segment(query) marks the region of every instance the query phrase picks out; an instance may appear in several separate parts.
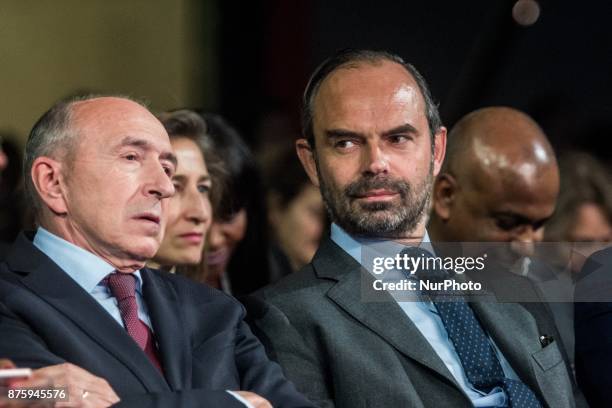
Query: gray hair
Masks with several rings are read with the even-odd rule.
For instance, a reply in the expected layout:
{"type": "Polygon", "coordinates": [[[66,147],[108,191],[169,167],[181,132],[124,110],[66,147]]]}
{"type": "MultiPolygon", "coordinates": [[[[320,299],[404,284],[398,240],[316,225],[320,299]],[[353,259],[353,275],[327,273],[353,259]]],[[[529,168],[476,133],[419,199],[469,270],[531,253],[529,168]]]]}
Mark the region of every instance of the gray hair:
{"type": "Polygon", "coordinates": [[[434,144],[434,136],[442,125],[437,104],[435,103],[424,78],[413,65],[407,63],[399,56],[386,51],[364,50],[346,49],[339,52],[324,61],[316,68],[307,85],[303,96],[302,107],[302,129],[304,137],[307,139],[311,147],[314,147],[314,132],[313,128],[314,106],[314,99],[323,81],[332,73],[340,68],[355,65],[364,62],[375,64],[385,61],[390,61],[398,64],[405,68],[408,73],[412,75],[425,101],[425,113],[431,135],[432,149],[434,144]]]}
{"type": "Polygon", "coordinates": [[[98,95],[92,94],[84,96],[73,96],[59,101],[40,117],[33,127],[26,142],[23,167],[24,182],[26,201],[32,203],[35,214],[39,215],[43,205],[32,180],[31,172],[34,161],[39,157],[45,156],[64,161],[69,167],[72,163],[74,153],[78,138],[78,132],[72,124],[73,116],[73,104],[103,97],[117,97],[127,99],[146,107],[143,102],[121,95],[98,95]]]}

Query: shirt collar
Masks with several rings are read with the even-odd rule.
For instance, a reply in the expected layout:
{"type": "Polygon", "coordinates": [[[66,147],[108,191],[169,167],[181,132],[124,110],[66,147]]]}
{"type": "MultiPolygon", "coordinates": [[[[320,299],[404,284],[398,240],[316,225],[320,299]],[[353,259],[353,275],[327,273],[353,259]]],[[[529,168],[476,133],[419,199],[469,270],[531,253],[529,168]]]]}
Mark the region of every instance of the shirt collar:
{"type": "MultiPolygon", "coordinates": [[[[53,261],[79,285],[87,292],[91,293],[98,284],[109,274],[115,271],[114,267],[102,259],[92,253],[77,246],[53,234],[41,227],[39,227],[33,240],[33,244],[53,261]]],[[[134,275],[137,279],[136,290],[141,294],[142,280],[140,271],[136,271],[134,275]]]]}
{"type": "MultiPolygon", "coordinates": [[[[391,246],[394,253],[399,253],[405,246],[395,242],[383,239],[366,238],[358,237],[353,237],[336,224],[332,222],[331,229],[331,239],[354,259],[362,265],[361,247],[366,245],[373,246],[379,246],[381,243],[388,247],[391,246]]],[[[433,253],[433,249],[430,244],[430,238],[426,229],[420,246],[433,253]]]]}

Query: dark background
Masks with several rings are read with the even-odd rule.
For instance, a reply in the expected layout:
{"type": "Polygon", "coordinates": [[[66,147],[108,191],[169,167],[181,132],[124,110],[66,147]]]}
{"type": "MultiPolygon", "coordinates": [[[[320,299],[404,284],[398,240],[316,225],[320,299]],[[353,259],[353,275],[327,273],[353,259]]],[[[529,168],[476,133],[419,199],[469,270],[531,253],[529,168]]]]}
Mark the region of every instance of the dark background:
{"type": "Polygon", "coordinates": [[[380,0],[376,1],[303,1],[258,0],[246,2],[219,1],[218,61],[219,65],[219,110],[234,122],[253,145],[258,143],[271,126],[298,135],[300,97],[309,75],[316,65],[336,50],[348,47],[383,49],[393,51],[418,68],[428,81],[435,99],[439,101],[444,124],[450,127],[463,115],[477,108],[490,105],[507,105],[526,111],[540,123],[557,149],[577,148],[590,151],[610,164],[609,139],[612,134],[612,104],[610,97],[612,66],[612,5],[607,1],[589,2],[540,0],[540,17],[533,26],[520,26],[512,18],[513,0],[425,1],[380,0]]]}

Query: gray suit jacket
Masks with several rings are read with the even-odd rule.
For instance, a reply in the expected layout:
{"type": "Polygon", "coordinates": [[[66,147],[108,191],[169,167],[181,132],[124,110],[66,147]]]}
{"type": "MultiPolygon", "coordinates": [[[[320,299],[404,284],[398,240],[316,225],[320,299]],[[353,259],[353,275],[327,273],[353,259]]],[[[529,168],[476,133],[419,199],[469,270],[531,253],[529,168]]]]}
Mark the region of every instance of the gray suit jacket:
{"type": "MultiPolygon", "coordinates": [[[[271,358],[279,362],[288,378],[303,392],[319,405],[329,407],[472,407],[471,403],[443,362],[417,328],[391,297],[382,302],[364,302],[361,296],[362,284],[373,278],[360,265],[329,238],[325,238],[312,262],[302,270],[259,292],[246,301],[252,327],[266,347],[271,358]]],[[[521,305],[513,303],[479,302],[471,305],[484,328],[494,340],[521,379],[530,386],[545,406],[557,408],[575,406],[573,384],[557,342],[542,347],[539,336],[548,333],[541,331],[536,317],[521,305]]]]}

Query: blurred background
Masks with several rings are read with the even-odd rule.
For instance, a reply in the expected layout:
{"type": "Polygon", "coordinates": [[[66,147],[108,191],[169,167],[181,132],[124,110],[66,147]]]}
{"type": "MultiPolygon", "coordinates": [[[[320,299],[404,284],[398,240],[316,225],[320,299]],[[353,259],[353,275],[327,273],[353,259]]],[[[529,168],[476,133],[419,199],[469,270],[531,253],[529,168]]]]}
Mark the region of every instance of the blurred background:
{"type": "Polygon", "coordinates": [[[309,73],[321,60],[337,49],[348,47],[370,47],[393,50],[412,63],[424,74],[441,106],[444,121],[449,127],[463,114],[483,105],[502,104],[525,110],[537,119],[557,146],[586,148],[606,160],[612,110],[609,93],[612,88],[612,4],[604,1],[582,3],[564,0],[519,1],[511,0],[428,1],[268,0],[237,1],[233,0],[0,0],[0,90],[0,132],[21,147],[33,122],[58,98],[81,92],[117,92],[147,99],[156,110],[187,106],[217,111],[234,123],[253,146],[273,133],[297,132],[299,100],[309,73]],[[530,25],[519,25],[513,17],[513,7],[520,10],[514,14],[530,25]]]}
{"type": "MultiPolygon", "coordinates": [[[[612,3],[604,1],[580,2],[565,0],[374,1],[270,0],[237,1],[233,0],[0,0],[0,90],[0,133],[5,154],[9,156],[0,191],[12,191],[19,177],[20,153],[33,122],[60,97],[89,92],[120,93],[148,100],[155,111],[188,106],[219,113],[233,123],[263,162],[270,146],[290,144],[299,133],[299,105],[308,75],[321,60],[340,48],[373,48],[394,51],[416,66],[429,82],[447,128],[467,112],[486,105],[507,105],[526,111],[540,123],[558,151],[584,150],[609,166],[612,159],[609,140],[612,135],[612,28],[612,3]]],[[[8,198],[1,205],[13,205],[8,198]]]]}

